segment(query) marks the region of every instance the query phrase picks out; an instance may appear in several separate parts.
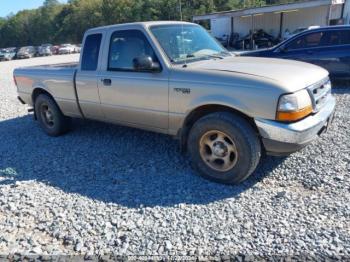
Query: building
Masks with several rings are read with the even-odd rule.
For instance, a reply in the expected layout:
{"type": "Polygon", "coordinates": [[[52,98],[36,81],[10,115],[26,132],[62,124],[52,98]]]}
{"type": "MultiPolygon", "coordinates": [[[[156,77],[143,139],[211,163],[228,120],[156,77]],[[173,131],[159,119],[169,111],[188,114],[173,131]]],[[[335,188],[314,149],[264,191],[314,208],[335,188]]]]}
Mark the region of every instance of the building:
{"type": "Polygon", "coordinates": [[[344,7],[344,16],[343,14],[345,22],[345,23],[350,24],[350,0],[346,0],[344,7]]]}
{"type": "Polygon", "coordinates": [[[262,29],[267,33],[275,37],[282,37],[286,31],[292,32],[299,28],[306,28],[313,25],[324,26],[345,23],[349,23],[350,17],[350,0],[313,0],[311,1],[299,2],[287,4],[275,5],[253,8],[214,13],[204,15],[194,16],[192,21],[199,23],[209,20],[210,29],[213,36],[218,37],[222,37],[225,35],[231,35],[231,33],[238,33],[241,37],[249,34],[250,31],[262,29]]]}

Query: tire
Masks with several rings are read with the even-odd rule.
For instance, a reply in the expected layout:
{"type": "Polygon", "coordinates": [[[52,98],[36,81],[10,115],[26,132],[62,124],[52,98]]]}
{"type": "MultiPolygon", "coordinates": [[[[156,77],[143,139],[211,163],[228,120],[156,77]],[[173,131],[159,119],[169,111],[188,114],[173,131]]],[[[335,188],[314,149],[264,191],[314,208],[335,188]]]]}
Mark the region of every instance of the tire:
{"type": "Polygon", "coordinates": [[[203,177],[212,181],[225,184],[238,184],[250,176],[256,168],[260,160],[261,154],[261,145],[257,134],[248,122],[241,117],[227,112],[217,112],[205,116],[198,120],[193,126],[190,131],[187,144],[191,165],[203,177]]]}
{"type": "Polygon", "coordinates": [[[61,111],[54,100],[49,96],[45,94],[40,94],[35,101],[35,113],[39,124],[45,133],[49,135],[54,137],[59,136],[67,132],[69,128],[69,118],[63,115],[61,111]]]}

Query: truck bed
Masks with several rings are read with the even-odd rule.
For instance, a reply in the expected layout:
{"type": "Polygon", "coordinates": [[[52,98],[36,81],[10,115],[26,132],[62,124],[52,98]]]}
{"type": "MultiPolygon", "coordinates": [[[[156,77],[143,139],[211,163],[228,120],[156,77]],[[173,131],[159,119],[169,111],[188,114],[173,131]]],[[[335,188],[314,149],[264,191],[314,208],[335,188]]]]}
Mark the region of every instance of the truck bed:
{"type": "Polygon", "coordinates": [[[33,94],[38,91],[45,92],[45,91],[53,96],[58,105],[66,115],[76,117],[81,117],[77,97],[75,86],[75,75],[78,64],[76,63],[62,63],[60,64],[35,66],[18,68],[14,70],[14,76],[16,80],[18,93],[22,101],[23,101],[33,107],[33,94]]]}
{"type": "Polygon", "coordinates": [[[68,63],[52,64],[46,65],[44,65],[32,66],[19,68],[22,69],[42,69],[53,70],[70,69],[76,69],[78,67],[78,63],[76,62],[72,62],[68,63]]]}

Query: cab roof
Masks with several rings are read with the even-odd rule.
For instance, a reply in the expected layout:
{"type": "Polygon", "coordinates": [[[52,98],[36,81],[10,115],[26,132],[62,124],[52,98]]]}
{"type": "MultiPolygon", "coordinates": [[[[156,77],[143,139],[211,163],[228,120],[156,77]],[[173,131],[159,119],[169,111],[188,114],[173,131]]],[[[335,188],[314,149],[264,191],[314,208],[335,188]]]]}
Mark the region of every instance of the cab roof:
{"type": "Polygon", "coordinates": [[[174,25],[179,24],[179,25],[183,24],[194,25],[198,25],[196,24],[187,22],[179,21],[149,21],[147,22],[137,22],[129,23],[117,24],[92,28],[86,31],[87,32],[95,32],[100,31],[98,32],[115,28],[135,28],[139,27],[146,28],[151,26],[162,25],[174,25]]]}

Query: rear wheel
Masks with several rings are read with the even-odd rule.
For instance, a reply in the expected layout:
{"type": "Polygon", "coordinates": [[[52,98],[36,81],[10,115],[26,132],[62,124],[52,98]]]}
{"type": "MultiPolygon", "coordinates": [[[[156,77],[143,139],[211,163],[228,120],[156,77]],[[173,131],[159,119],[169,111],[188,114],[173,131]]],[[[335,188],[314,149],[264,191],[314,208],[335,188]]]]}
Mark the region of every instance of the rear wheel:
{"type": "Polygon", "coordinates": [[[69,127],[69,118],[63,115],[56,103],[51,97],[45,94],[40,94],[35,101],[35,113],[39,123],[42,129],[50,136],[58,136],[63,134],[68,131],[69,127]]]}
{"type": "Polygon", "coordinates": [[[235,184],[240,182],[247,178],[255,169],[259,162],[261,155],[261,148],[259,139],[255,131],[245,119],[230,113],[223,112],[209,114],[198,120],[191,129],[188,140],[188,151],[190,155],[192,166],[204,177],[213,181],[228,184],[235,184]]]}

